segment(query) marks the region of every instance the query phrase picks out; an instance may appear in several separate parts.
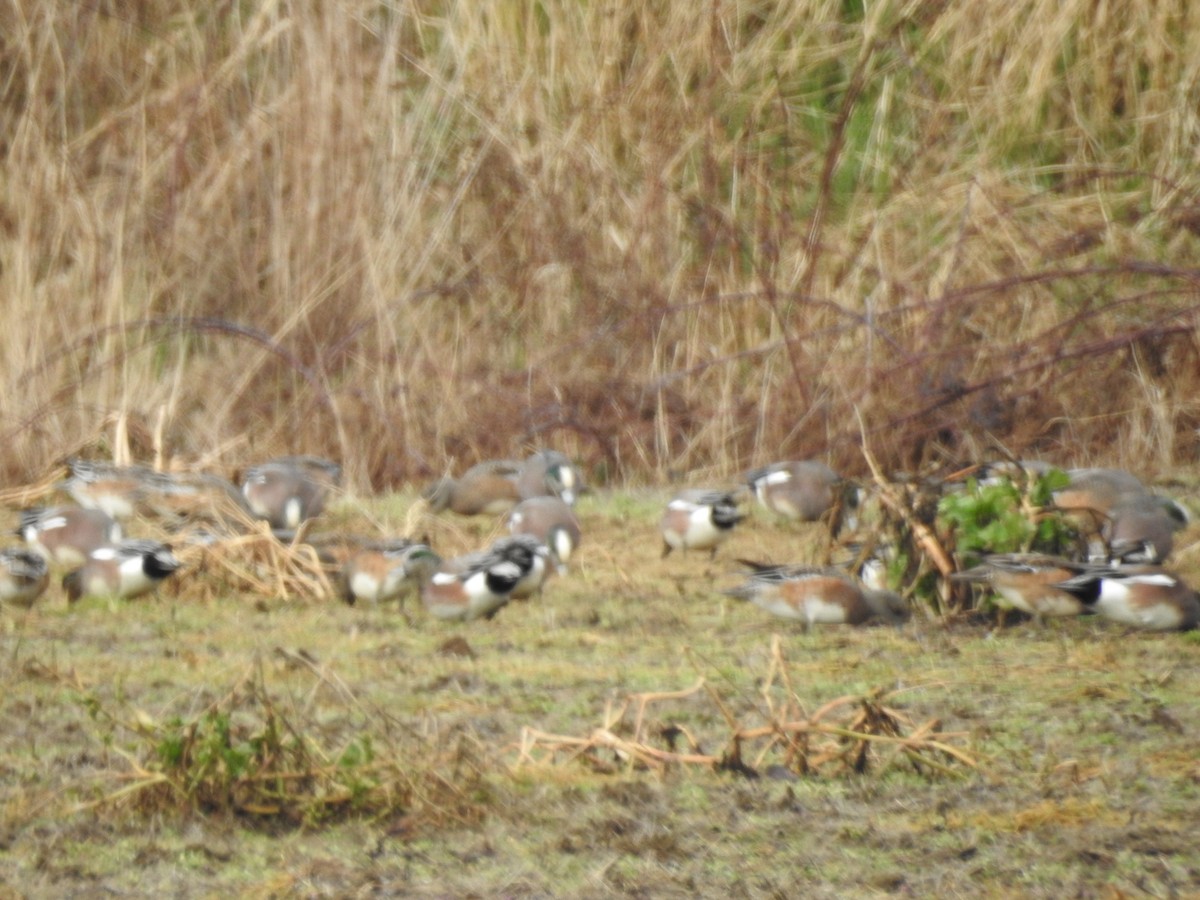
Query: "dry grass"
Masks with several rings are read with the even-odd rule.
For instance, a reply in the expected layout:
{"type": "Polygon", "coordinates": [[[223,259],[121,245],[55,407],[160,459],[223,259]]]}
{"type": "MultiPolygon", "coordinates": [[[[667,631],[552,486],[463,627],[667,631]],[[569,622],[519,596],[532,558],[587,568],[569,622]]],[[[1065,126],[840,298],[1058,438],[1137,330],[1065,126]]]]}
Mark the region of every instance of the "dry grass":
{"type": "Polygon", "coordinates": [[[300,449],[344,459],[352,485],[380,488],[532,445],[551,444],[585,461],[597,479],[642,479],[684,469],[726,471],[765,458],[819,456],[857,472],[855,407],[863,412],[885,467],[971,457],[999,438],[1014,452],[1160,468],[1195,454],[1196,343],[1200,73],[1193,53],[1200,25],[1181,8],[1139,0],[1120,13],[1088,3],[1029,0],[1015,4],[803,3],[619,4],[306,4],[85,3],[12,0],[0,10],[0,291],[7,305],[1,402],[8,479],[29,482],[65,453],[81,449],[234,467],[250,457],[300,449]]]}

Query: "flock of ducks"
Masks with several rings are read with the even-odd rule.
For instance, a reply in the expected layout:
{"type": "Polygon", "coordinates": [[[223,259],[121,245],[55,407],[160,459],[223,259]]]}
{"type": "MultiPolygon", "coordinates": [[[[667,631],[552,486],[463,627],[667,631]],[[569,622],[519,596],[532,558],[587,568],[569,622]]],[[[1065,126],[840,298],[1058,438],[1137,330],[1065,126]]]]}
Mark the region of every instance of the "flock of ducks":
{"type": "MultiPolygon", "coordinates": [[[[320,515],[341,480],[338,464],[312,456],[287,456],[246,469],[236,485],[212,474],[173,475],[142,467],[72,460],[61,488],[74,503],[22,511],[17,532],[24,544],[0,549],[0,601],[27,609],[47,590],[52,566],[64,572],[61,583],[70,603],[86,596],[133,598],[147,593],[182,567],[169,544],[144,538],[125,538],[122,523],[137,515],[189,517],[203,507],[208,522],[265,521],[280,539],[298,539],[308,521],[320,515]]],[[[449,621],[492,617],[511,600],[539,595],[550,574],[565,572],[583,534],[574,506],[585,486],[578,470],[563,453],[544,449],[523,460],[486,460],[454,478],[441,478],[423,492],[432,512],[506,517],[509,534],[480,551],[444,559],[424,540],[359,540],[344,554],[321,553],[324,561],[336,567],[344,600],[374,605],[415,592],[430,615],[449,621]]],[[[1188,519],[1179,504],[1151,493],[1135,475],[1118,469],[1068,470],[1069,484],[1054,494],[1054,505],[1075,518],[1095,543],[1086,559],[1027,554],[996,554],[949,578],[991,588],[999,605],[1041,618],[1095,614],[1144,630],[1194,629],[1200,619],[1197,594],[1163,564],[1173,549],[1174,534],[1188,519]]],[[[664,557],[673,552],[706,551],[712,556],[745,517],[739,505],[747,495],[781,519],[825,523],[834,535],[856,528],[863,493],[821,462],[783,461],[750,471],[736,489],[684,490],[669,502],[659,523],[664,557]]],[[[742,561],[749,569],[744,582],[722,593],[755,604],[774,615],[802,622],[806,629],[818,624],[902,623],[909,615],[909,604],[886,584],[886,561],[874,557],[856,573],[837,567],[742,561]]],[[[1015,477],[1018,469],[1036,476],[1049,467],[1039,462],[994,467],[987,477],[1015,477]]],[[[198,530],[184,540],[213,540],[211,533],[198,530]]]]}
{"type": "MultiPolygon", "coordinates": [[[[1091,537],[1086,558],[1074,559],[1035,553],[991,554],[972,568],[949,575],[952,580],[983,585],[994,592],[998,605],[1040,619],[1095,614],[1136,628],[1150,630],[1185,630],[1197,627],[1200,614],[1198,595],[1177,575],[1161,566],[1173,550],[1174,534],[1189,521],[1185,510],[1172,500],[1151,493],[1135,475],[1119,469],[1068,469],[1068,484],[1053,494],[1054,507],[1074,520],[1083,535],[1091,537]]],[[[706,549],[713,555],[744,517],[738,510],[739,493],[746,490],[765,508],[785,519],[826,522],[835,537],[844,526],[853,530],[862,493],[823,463],[812,460],[779,462],[747,473],[745,485],[731,491],[685,491],[670,502],[661,522],[665,555],[676,549],[706,549]]],[[[866,560],[856,579],[844,569],[803,565],[777,565],[741,560],[751,571],[743,584],[723,592],[728,596],[751,601],[775,615],[801,621],[807,629],[817,624],[861,624],[869,621],[902,622],[908,616],[908,604],[886,585],[887,560],[877,556],[866,560]]],[[[1044,475],[1052,468],[1041,461],[994,465],[981,474],[984,482],[1044,475]]]]}
{"type": "MultiPolygon", "coordinates": [[[[1067,470],[1067,485],[1053,493],[1053,507],[1074,520],[1082,535],[1091,539],[1083,559],[1032,553],[990,554],[974,567],[950,575],[951,580],[984,585],[993,591],[1000,608],[1020,611],[1036,619],[1094,614],[1143,630],[1191,630],[1200,622],[1200,597],[1177,575],[1162,566],[1173,549],[1175,533],[1188,523],[1187,511],[1172,499],[1153,494],[1134,474],[1119,469],[1085,468],[1067,470]]],[[[724,593],[754,602],[773,614],[802,621],[807,628],[824,623],[859,624],[874,620],[899,623],[909,614],[906,602],[886,585],[887,559],[869,558],[856,579],[840,568],[770,565],[742,560],[751,570],[745,583],[724,593]]],[[[862,497],[855,487],[818,461],[780,462],[747,473],[747,488],[766,509],[789,519],[827,522],[835,536],[844,525],[854,529],[854,511],[862,497]]],[[[737,492],[686,493],[671,502],[661,525],[669,549],[687,547],[715,552],[741,518],[736,507],[737,492]]],[[[998,464],[980,472],[982,482],[1045,475],[1052,466],[1035,461],[998,464]]]]}
{"type": "MultiPolygon", "coordinates": [[[[203,519],[207,528],[181,533],[181,540],[202,544],[220,539],[212,530],[231,535],[255,520],[265,522],[280,540],[298,540],[308,522],[320,515],[340,482],[340,465],[317,457],[288,455],[246,469],[237,486],[213,474],[174,475],[139,466],[122,466],[78,460],[69,461],[70,476],[58,486],[74,503],[21,511],[17,533],[25,544],[0,549],[0,602],[27,609],[48,589],[52,567],[66,572],[61,582],[70,604],[88,596],[130,599],[146,594],[183,566],[169,544],[145,538],[126,538],[122,523],[136,516],[152,516],[171,521],[203,519]]],[[[466,516],[507,511],[510,534],[484,550],[443,560],[426,542],[405,539],[352,541],[348,553],[318,548],[322,561],[335,567],[345,601],[377,604],[416,590],[430,614],[442,619],[488,618],[507,602],[539,593],[550,571],[564,571],[583,534],[573,508],[581,483],[576,469],[562,453],[542,450],[522,462],[487,462],[470,469],[458,479],[441,479],[424,494],[433,511],[452,510],[466,516]]]]}

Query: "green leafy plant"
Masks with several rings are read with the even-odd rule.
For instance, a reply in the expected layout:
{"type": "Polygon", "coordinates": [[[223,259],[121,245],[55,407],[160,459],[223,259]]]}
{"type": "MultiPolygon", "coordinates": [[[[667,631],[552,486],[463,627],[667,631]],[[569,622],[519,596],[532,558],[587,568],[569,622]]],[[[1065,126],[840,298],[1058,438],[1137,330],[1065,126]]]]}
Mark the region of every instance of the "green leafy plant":
{"type": "Polygon", "coordinates": [[[105,727],[100,739],[112,746],[121,731],[131,731],[137,738],[136,745],[120,751],[133,768],[132,783],[90,805],[107,806],[130,802],[143,811],[227,813],[266,823],[308,826],[347,816],[419,815],[430,818],[450,817],[460,822],[474,821],[486,796],[473,777],[457,774],[464,752],[460,744],[441,752],[425,743],[397,743],[389,738],[383,747],[367,732],[371,720],[360,722],[348,739],[341,728],[332,733],[318,721],[286,715],[267,685],[262,670],[225,694],[226,698],[192,717],[171,716],[157,723],[144,713],[114,711],[92,695],[80,700],[91,718],[105,727]]]}
{"type": "Polygon", "coordinates": [[[953,546],[964,560],[992,553],[1035,552],[1059,554],[1068,552],[1079,543],[1078,531],[1064,514],[1051,506],[1052,492],[1066,486],[1068,479],[1062,471],[1054,469],[1033,479],[1025,479],[1023,484],[1008,478],[984,484],[971,478],[964,490],[945,495],[938,504],[939,530],[948,537],[946,544],[953,546]]]}

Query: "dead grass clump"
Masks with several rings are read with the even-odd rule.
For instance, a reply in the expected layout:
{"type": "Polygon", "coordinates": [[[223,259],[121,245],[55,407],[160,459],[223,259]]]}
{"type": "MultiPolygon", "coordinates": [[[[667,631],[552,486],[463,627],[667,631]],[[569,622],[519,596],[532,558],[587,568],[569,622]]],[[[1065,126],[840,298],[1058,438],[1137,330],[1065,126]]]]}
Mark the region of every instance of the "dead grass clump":
{"type": "Polygon", "coordinates": [[[671,692],[650,692],[631,695],[617,707],[607,707],[601,726],[585,737],[548,734],[528,727],[522,731],[518,765],[584,761],[598,771],[614,771],[631,766],[661,771],[678,766],[701,766],[757,778],[765,767],[778,767],[802,775],[866,774],[869,770],[884,772],[903,761],[921,776],[949,775],[977,765],[972,755],[954,743],[966,733],[941,731],[937,718],[917,724],[898,708],[887,705],[889,693],[880,689],[866,696],[844,696],[826,703],[810,714],[794,688],[778,634],[772,638],[771,662],[761,690],[763,705],[755,711],[764,724],[745,725],[704,677],[689,689],[671,692]],[[729,727],[725,749],[718,754],[704,752],[697,737],[682,724],[647,719],[650,707],[663,701],[687,699],[706,695],[729,727]],[[686,743],[686,751],[675,750],[679,741],[686,743]]]}
{"type": "Polygon", "coordinates": [[[291,542],[283,542],[273,534],[266,523],[259,521],[249,533],[220,540],[204,546],[184,548],[178,555],[186,565],[205,570],[210,591],[222,597],[229,592],[250,593],[261,599],[272,598],[286,601],[299,599],[325,600],[334,596],[327,568],[312,545],[302,541],[302,536],[291,542]]]}
{"type": "Polygon", "coordinates": [[[93,696],[84,699],[92,718],[103,731],[103,742],[118,747],[132,737],[133,746],[119,751],[129,770],[102,776],[122,783],[115,791],[102,786],[100,797],[83,805],[83,809],[132,811],[140,815],[229,814],[264,827],[313,825],[349,817],[394,820],[404,829],[474,824],[484,815],[488,795],[482,746],[465,732],[421,736],[399,725],[380,710],[363,709],[339,678],[306,654],[277,650],[290,667],[310,671],[316,681],[337,692],[357,715],[331,723],[319,721],[306,704],[287,700],[268,687],[261,663],[198,715],[154,720],[140,710],[104,708],[93,696]]]}

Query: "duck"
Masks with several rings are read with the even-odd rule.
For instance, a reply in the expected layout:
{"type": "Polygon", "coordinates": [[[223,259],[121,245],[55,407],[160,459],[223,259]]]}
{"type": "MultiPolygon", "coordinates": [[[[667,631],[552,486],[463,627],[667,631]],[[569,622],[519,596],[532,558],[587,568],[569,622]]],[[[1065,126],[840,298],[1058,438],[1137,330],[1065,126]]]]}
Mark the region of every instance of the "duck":
{"type": "Polygon", "coordinates": [[[534,453],[522,463],[516,481],[519,494],[522,500],[544,496],[557,497],[569,506],[574,506],[584,486],[579,471],[564,454],[551,450],[543,450],[534,453]]]}
{"type": "Polygon", "coordinates": [[[1109,515],[1112,509],[1121,503],[1149,493],[1143,482],[1136,476],[1126,470],[1113,468],[1073,468],[1066,471],[1069,481],[1067,485],[1053,492],[1052,497],[1055,506],[1065,511],[1079,513],[1102,520],[1109,515]]]}
{"type": "Polygon", "coordinates": [[[71,458],[67,462],[71,475],[60,486],[81,508],[102,510],[113,518],[121,520],[128,519],[137,514],[149,494],[157,492],[169,492],[173,486],[169,476],[142,465],[121,466],[106,462],[71,458]]]}
{"type": "Polygon", "coordinates": [[[1089,610],[1105,618],[1143,630],[1154,631],[1184,631],[1196,628],[1200,617],[1200,600],[1195,592],[1174,573],[1155,565],[1095,566],[1057,584],[1057,588],[1077,597],[1089,610]]]}
{"type": "Polygon", "coordinates": [[[49,582],[49,567],[46,558],[31,550],[21,547],[7,547],[0,550],[0,602],[12,606],[29,609],[45,591],[49,582]]]}
{"type": "Polygon", "coordinates": [[[851,511],[857,506],[857,490],[826,464],[815,460],[775,462],[747,472],[745,478],[751,491],[763,507],[783,518],[806,522],[825,520],[836,537],[845,519],[852,519],[851,511]]]}
{"type": "Polygon", "coordinates": [[[31,508],[20,511],[20,522],[15,532],[24,539],[29,548],[51,562],[64,567],[82,566],[93,551],[119,542],[123,536],[121,525],[110,514],[98,509],[87,509],[77,506],[57,506],[45,508],[31,508]]]}
{"type": "Polygon", "coordinates": [[[180,568],[182,563],[172,552],[170,545],[148,539],[129,539],[112,546],[101,547],[92,552],[83,565],[66,574],[61,582],[71,605],[86,596],[96,596],[132,599],[148,593],[180,568]]]}
{"type": "Polygon", "coordinates": [[[222,476],[206,472],[172,473],[169,482],[169,489],[158,491],[148,496],[143,504],[143,512],[165,520],[170,528],[204,524],[226,530],[232,533],[241,531],[246,519],[259,518],[251,509],[241,489],[222,476]]]}
{"type": "Polygon", "coordinates": [[[1055,556],[1034,553],[989,554],[978,566],[949,575],[952,580],[985,584],[997,594],[1003,607],[1020,611],[1030,615],[1039,623],[1046,617],[1069,617],[1085,613],[1085,605],[1078,597],[1060,587],[1060,583],[1084,571],[1086,565],[1055,556]]]}
{"type": "Polygon", "coordinates": [[[710,557],[714,557],[720,544],[727,540],[736,524],[745,517],[738,510],[736,498],[733,493],[717,490],[689,490],[681,493],[669,502],[660,522],[660,530],[664,540],[663,558],[667,557],[673,550],[706,549],[710,551],[710,557]]]}
{"type": "Polygon", "coordinates": [[[525,534],[517,534],[498,539],[492,544],[490,552],[517,565],[522,570],[522,576],[510,592],[510,599],[518,600],[530,598],[536,594],[540,596],[550,569],[550,550],[537,536],[525,534]]]}
{"type": "Polygon", "coordinates": [[[547,547],[555,567],[560,573],[566,571],[569,561],[581,542],[582,534],[580,523],[572,508],[557,496],[538,496],[523,500],[512,509],[507,520],[508,529],[512,535],[531,535],[547,547]]]}
{"type": "Polygon", "coordinates": [[[457,479],[446,477],[432,483],[422,492],[433,513],[449,510],[462,516],[501,515],[508,513],[522,498],[517,482],[522,472],[522,464],[511,460],[488,460],[476,464],[467,470],[457,479]]]}
{"type": "Polygon", "coordinates": [[[427,543],[402,539],[360,546],[346,559],[339,572],[345,601],[352,605],[361,600],[374,607],[385,601],[399,598],[419,586],[418,569],[414,567],[414,561],[421,559],[432,550],[427,543]]]}
{"type": "Polygon", "coordinates": [[[752,570],[744,584],[724,591],[727,596],[750,601],[776,616],[801,621],[808,632],[815,624],[837,624],[860,625],[873,620],[899,625],[908,618],[909,609],[904,599],[893,591],[866,588],[839,569],[798,565],[778,565],[738,560],[752,570]]]}
{"type": "Polygon", "coordinates": [[[255,517],[267,521],[272,529],[278,532],[294,532],[305,521],[319,515],[324,509],[330,494],[341,482],[341,465],[320,457],[301,455],[278,457],[250,467],[244,472],[240,487],[247,507],[255,517]]]}
{"type": "Polygon", "coordinates": [[[420,592],[424,606],[431,615],[442,620],[468,621],[480,618],[491,619],[512,599],[513,592],[532,569],[535,559],[518,548],[502,549],[492,549],[446,560],[427,559],[429,575],[424,579],[420,592]]]}
{"type": "Polygon", "coordinates": [[[1101,528],[1101,537],[1110,555],[1132,561],[1131,554],[1136,552],[1138,561],[1153,563],[1164,562],[1170,555],[1174,546],[1174,535],[1188,524],[1189,518],[1183,507],[1169,498],[1148,493],[1127,495],[1111,507],[1101,528]]]}

